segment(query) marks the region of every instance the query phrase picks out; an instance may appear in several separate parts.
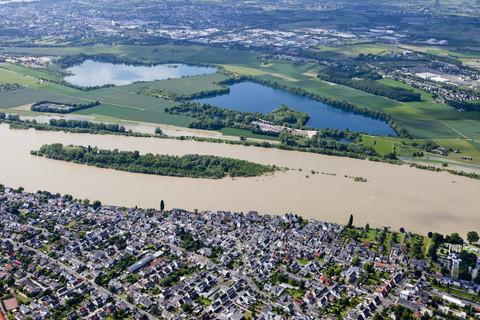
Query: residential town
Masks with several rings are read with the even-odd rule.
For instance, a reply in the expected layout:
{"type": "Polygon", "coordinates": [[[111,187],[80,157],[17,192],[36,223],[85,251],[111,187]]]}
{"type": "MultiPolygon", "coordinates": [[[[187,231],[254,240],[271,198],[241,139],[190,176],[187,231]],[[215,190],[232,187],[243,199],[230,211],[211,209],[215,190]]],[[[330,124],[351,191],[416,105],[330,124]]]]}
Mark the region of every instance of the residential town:
{"type": "MultiPolygon", "coordinates": [[[[438,266],[431,257],[417,260],[417,240],[424,237],[403,231],[388,231],[388,226],[382,229],[354,228],[351,220],[347,226],[303,218],[290,212],[282,216],[262,215],[254,211],[246,213],[173,209],[163,210],[118,207],[102,205],[99,201],[78,200],[69,195],[56,195],[40,191],[34,194],[0,185],[0,283],[2,319],[183,319],[342,319],[398,318],[399,313],[406,313],[418,318],[471,318],[480,316],[479,287],[475,282],[458,280],[462,251],[479,252],[474,246],[447,244],[441,245],[438,266]],[[369,241],[360,238],[378,235],[369,241]]],[[[472,279],[477,280],[478,263],[471,271],[472,279]]]]}

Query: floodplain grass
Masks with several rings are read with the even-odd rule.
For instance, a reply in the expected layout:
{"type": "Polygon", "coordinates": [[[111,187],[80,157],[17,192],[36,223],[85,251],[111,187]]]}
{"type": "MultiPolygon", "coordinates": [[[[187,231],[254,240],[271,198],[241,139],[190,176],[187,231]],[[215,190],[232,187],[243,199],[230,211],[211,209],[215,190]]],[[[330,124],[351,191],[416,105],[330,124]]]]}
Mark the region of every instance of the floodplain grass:
{"type": "Polygon", "coordinates": [[[372,147],[378,154],[382,155],[386,155],[393,152],[394,143],[391,141],[387,139],[380,137],[365,135],[362,136],[363,145],[368,147],[372,147]]]}
{"type": "Polygon", "coordinates": [[[0,68],[0,84],[18,83],[19,85],[26,86],[31,86],[37,84],[40,80],[20,74],[13,71],[6,70],[0,68]]]}
{"type": "Polygon", "coordinates": [[[217,131],[224,135],[231,136],[236,136],[240,137],[242,136],[247,138],[258,139],[268,140],[275,141],[281,141],[278,137],[266,135],[252,133],[251,131],[243,129],[233,128],[229,127],[225,127],[217,131]]]}

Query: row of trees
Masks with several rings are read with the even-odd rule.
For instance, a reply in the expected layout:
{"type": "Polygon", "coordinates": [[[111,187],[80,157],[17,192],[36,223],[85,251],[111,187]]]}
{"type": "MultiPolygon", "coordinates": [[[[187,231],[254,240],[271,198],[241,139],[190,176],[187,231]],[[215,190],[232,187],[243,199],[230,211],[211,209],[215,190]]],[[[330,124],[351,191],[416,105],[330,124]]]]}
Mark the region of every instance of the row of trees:
{"type": "Polygon", "coordinates": [[[233,78],[222,82],[222,84],[236,82],[244,81],[248,80],[274,88],[279,89],[298,95],[304,96],[324,103],[332,107],[374,117],[375,118],[388,122],[395,132],[401,137],[406,138],[410,138],[410,135],[403,125],[386,113],[380,112],[357,106],[348,102],[329,98],[312,93],[305,90],[300,87],[296,87],[284,85],[271,81],[265,79],[257,78],[253,76],[238,76],[218,68],[222,73],[233,78]]]}
{"type": "Polygon", "coordinates": [[[450,100],[446,100],[445,103],[450,106],[458,110],[469,111],[480,111],[480,104],[476,103],[460,101],[450,100]]]}
{"type": "Polygon", "coordinates": [[[138,89],[137,93],[149,96],[159,97],[170,100],[182,102],[187,100],[191,100],[199,98],[202,98],[210,96],[215,96],[221,94],[225,94],[229,92],[230,88],[224,85],[216,84],[220,87],[217,89],[208,90],[189,94],[179,94],[163,89],[158,89],[150,87],[142,87],[138,89]]]}
{"type": "Polygon", "coordinates": [[[308,114],[288,107],[282,104],[275,110],[268,112],[263,118],[268,121],[272,122],[278,125],[287,124],[296,124],[299,126],[303,126],[307,123],[310,118],[308,114]]]}
{"type": "Polygon", "coordinates": [[[22,87],[20,84],[16,83],[7,83],[5,84],[0,84],[0,92],[5,91],[13,90],[18,89],[22,87]]]}
{"type": "Polygon", "coordinates": [[[55,60],[55,64],[60,67],[64,69],[80,64],[87,60],[92,60],[100,62],[110,63],[117,64],[140,65],[150,65],[153,61],[148,61],[136,59],[125,57],[120,57],[113,54],[107,53],[101,53],[91,54],[79,53],[77,54],[65,55],[55,60]]]}
{"type": "Polygon", "coordinates": [[[125,127],[117,124],[97,123],[92,122],[84,120],[76,120],[54,119],[50,119],[48,123],[52,126],[62,128],[70,128],[91,129],[100,131],[119,132],[125,132],[125,127]]]}
{"type": "Polygon", "coordinates": [[[412,90],[399,87],[394,87],[376,82],[375,80],[383,78],[380,75],[368,70],[363,70],[366,68],[346,67],[340,68],[342,67],[329,66],[321,71],[317,76],[322,80],[336,83],[344,85],[363,91],[373,94],[382,96],[399,101],[405,102],[412,101],[420,101],[421,97],[420,93],[416,93],[412,90]]]}
{"type": "Polygon", "coordinates": [[[255,111],[255,113],[228,109],[210,105],[211,104],[198,103],[189,101],[185,101],[177,105],[169,108],[165,108],[165,112],[172,114],[181,114],[190,116],[194,119],[188,124],[188,127],[203,129],[216,130],[225,127],[245,127],[250,126],[251,122],[259,119],[264,115],[255,111]]]}
{"type": "Polygon", "coordinates": [[[85,104],[67,103],[61,103],[46,101],[41,101],[36,103],[31,106],[31,111],[42,112],[55,113],[59,113],[63,114],[85,109],[100,105],[100,101],[97,101],[85,104]]]}
{"type": "Polygon", "coordinates": [[[95,147],[73,146],[67,146],[65,147],[61,144],[52,144],[50,145],[44,145],[37,151],[31,151],[32,154],[58,160],[68,161],[100,167],[132,172],[170,176],[201,178],[213,178],[218,179],[227,175],[232,177],[236,177],[240,176],[245,177],[257,176],[273,172],[279,169],[275,166],[263,165],[247,161],[207,155],[194,155],[190,154],[181,157],[177,156],[148,154],[144,155],[140,155],[138,151],[131,152],[115,150],[102,150],[95,147]]]}
{"type": "Polygon", "coordinates": [[[392,160],[396,160],[396,154],[390,155],[380,156],[373,148],[362,145],[361,142],[350,141],[343,142],[338,140],[337,136],[339,137],[343,136],[352,139],[356,137],[358,141],[360,134],[347,131],[342,134],[334,130],[326,129],[328,130],[321,130],[310,138],[293,134],[289,131],[283,131],[279,136],[281,143],[280,148],[304,151],[308,151],[318,153],[331,155],[344,156],[363,159],[368,158],[371,160],[390,162],[392,160]],[[336,133],[333,138],[327,135],[329,131],[336,133]]]}

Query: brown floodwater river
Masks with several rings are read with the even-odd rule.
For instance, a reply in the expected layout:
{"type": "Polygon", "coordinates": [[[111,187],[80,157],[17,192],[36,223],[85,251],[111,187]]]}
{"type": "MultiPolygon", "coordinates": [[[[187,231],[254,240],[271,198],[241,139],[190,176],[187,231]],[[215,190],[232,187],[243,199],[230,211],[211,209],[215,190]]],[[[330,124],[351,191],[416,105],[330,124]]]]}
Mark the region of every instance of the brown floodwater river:
{"type": "Polygon", "coordinates": [[[13,187],[23,186],[28,191],[47,190],[53,193],[70,194],[77,198],[99,200],[103,203],[122,206],[159,207],[160,200],[164,199],[167,209],[176,208],[207,210],[249,211],[255,210],[262,214],[282,215],[290,212],[318,220],[342,223],[347,223],[349,215],[353,213],[355,225],[363,226],[368,222],[372,227],[391,226],[395,231],[402,227],[408,230],[424,234],[429,231],[445,233],[458,232],[464,235],[471,230],[480,231],[480,181],[444,173],[433,172],[402,166],[352,159],[281,150],[202,142],[106,135],[72,134],[60,132],[44,132],[32,130],[11,130],[5,125],[0,125],[0,135],[2,143],[2,154],[0,158],[0,183],[13,187]],[[30,150],[39,148],[44,144],[56,143],[97,146],[106,149],[114,149],[176,155],[192,153],[230,157],[291,168],[287,171],[254,178],[226,178],[219,180],[167,177],[124,172],[47,159],[30,155],[30,150]],[[363,177],[369,182],[357,182],[348,177],[363,177]],[[321,172],[312,175],[311,170],[321,172]]]}

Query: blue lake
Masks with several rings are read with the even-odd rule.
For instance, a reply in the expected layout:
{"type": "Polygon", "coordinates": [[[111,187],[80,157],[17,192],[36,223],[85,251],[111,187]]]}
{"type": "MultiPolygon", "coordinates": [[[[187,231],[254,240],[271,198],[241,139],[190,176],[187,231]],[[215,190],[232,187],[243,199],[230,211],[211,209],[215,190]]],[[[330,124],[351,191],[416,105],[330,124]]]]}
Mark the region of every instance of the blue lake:
{"type": "Polygon", "coordinates": [[[71,67],[67,69],[72,75],[65,77],[65,81],[78,86],[100,86],[108,84],[121,85],[125,85],[140,81],[150,81],[167,79],[172,78],[179,78],[183,76],[190,76],[217,72],[215,67],[209,67],[193,66],[182,64],[161,64],[148,66],[136,65],[117,64],[100,62],[90,60],[86,60],[82,64],[71,67]]]}
{"type": "Polygon", "coordinates": [[[387,135],[389,134],[397,136],[395,132],[386,121],[381,120],[360,114],[334,108],[323,103],[307,97],[293,94],[282,90],[273,88],[253,82],[247,81],[234,84],[230,86],[230,92],[226,94],[192,100],[199,103],[204,103],[235,110],[254,112],[260,112],[265,114],[277,108],[282,104],[294,109],[307,113],[311,117],[306,125],[317,129],[328,128],[343,130],[347,128],[353,131],[359,131],[371,134],[387,135]]]}

